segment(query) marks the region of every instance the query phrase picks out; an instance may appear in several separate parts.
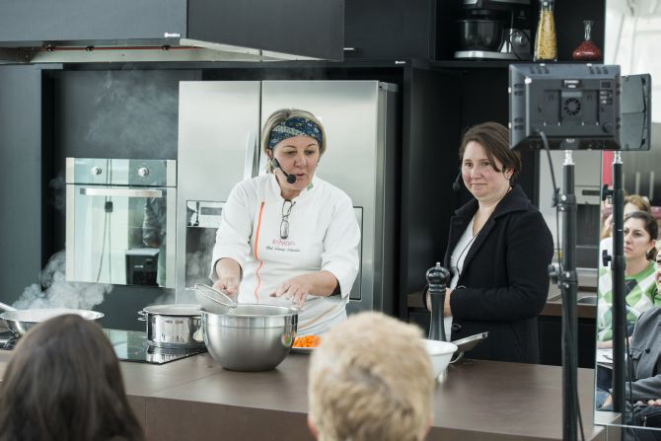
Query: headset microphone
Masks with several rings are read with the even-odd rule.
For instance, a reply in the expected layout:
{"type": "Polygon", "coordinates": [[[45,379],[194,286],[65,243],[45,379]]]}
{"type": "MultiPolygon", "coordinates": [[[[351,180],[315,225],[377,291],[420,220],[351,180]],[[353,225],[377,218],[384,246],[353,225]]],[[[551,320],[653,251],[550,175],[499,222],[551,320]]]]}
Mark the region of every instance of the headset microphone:
{"type": "Polygon", "coordinates": [[[273,158],[271,160],[271,164],[274,169],[279,168],[286,178],[286,179],[289,184],[293,184],[295,183],[297,179],[296,175],[292,174],[289,174],[284,171],[280,165],[277,159],[273,158]]]}
{"type": "Polygon", "coordinates": [[[462,175],[461,171],[460,171],[452,185],[452,187],[453,191],[457,192],[461,190],[461,183],[462,175]]]}

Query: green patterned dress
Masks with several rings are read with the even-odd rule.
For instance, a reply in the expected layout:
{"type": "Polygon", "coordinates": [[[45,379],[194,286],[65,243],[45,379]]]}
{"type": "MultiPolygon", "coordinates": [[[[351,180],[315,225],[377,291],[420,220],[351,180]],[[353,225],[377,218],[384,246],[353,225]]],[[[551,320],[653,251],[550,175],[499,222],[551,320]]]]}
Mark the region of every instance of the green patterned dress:
{"type": "MultiPolygon", "coordinates": [[[[652,307],[661,305],[661,298],[659,297],[654,279],[654,262],[650,262],[646,268],[638,273],[630,276],[625,276],[625,285],[627,316],[627,328],[631,331],[637,319],[643,312],[652,307]]],[[[612,274],[609,268],[602,268],[599,270],[598,291],[598,314],[597,329],[599,341],[612,341],[612,274]]]]}

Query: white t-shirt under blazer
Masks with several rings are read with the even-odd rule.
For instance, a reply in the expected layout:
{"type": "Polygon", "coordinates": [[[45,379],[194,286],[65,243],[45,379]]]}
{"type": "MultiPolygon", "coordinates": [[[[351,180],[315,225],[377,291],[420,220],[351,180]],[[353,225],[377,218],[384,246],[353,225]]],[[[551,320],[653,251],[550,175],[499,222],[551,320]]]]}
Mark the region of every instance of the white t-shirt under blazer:
{"type": "Polygon", "coordinates": [[[292,306],[291,300],[270,297],[282,282],[296,276],[325,269],[333,274],[339,282],[341,295],[327,297],[310,295],[307,299],[303,311],[299,314],[298,335],[321,334],[332,325],[346,319],[346,302],[359,269],[359,256],[360,230],[356,220],[351,199],[343,191],[315,176],[308,187],[292,200],[293,205],[289,215],[289,235],[283,240],[280,235],[284,200],[274,174],[268,174],[240,182],[233,188],[223,209],[212,258],[211,279],[217,281],[214,265],[220,258],[232,258],[240,264],[244,275],[239,288],[239,302],[244,303],[292,306]]]}

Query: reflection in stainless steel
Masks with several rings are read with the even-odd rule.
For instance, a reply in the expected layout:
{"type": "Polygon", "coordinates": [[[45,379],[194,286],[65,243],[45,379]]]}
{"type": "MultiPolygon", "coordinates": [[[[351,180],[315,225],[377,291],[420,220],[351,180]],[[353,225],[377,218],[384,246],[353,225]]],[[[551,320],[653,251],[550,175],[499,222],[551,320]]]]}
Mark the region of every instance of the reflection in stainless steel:
{"type": "Polygon", "coordinates": [[[147,339],[146,333],[137,331],[129,331],[109,329],[104,329],[104,332],[109,339],[119,360],[155,364],[161,364],[199,354],[206,351],[206,347],[173,349],[174,348],[160,348],[150,345],[147,339]]]}
{"type": "MultiPolygon", "coordinates": [[[[149,344],[146,337],[146,333],[137,331],[130,331],[110,329],[104,329],[103,331],[110,341],[116,355],[120,361],[126,361],[153,364],[162,364],[181,359],[206,352],[206,347],[176,349],[155,347],[149,344]]],[[[19,339],[14,336],[10,331],[4,330],[0,332],[0,350],[13,350],[18,342],[19,339]]]]}

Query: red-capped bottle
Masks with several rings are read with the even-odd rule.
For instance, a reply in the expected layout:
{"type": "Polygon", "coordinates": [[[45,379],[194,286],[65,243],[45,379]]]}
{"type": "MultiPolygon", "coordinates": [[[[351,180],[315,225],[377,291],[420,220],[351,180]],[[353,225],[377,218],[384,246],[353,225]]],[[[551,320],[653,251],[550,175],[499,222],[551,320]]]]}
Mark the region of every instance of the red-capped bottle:
{"type": "Polygon", "coordinates": [[[584,20],[584,36],[585,40],[573,51],[572,58],[576,60],[591,61],[601,60],[602,56],[601,51],[591,39],[591,29],[593,24],[593,20],[584,20]]]}

